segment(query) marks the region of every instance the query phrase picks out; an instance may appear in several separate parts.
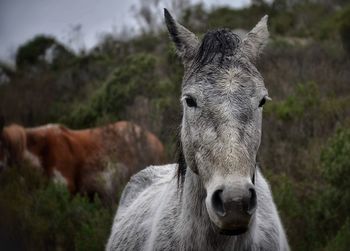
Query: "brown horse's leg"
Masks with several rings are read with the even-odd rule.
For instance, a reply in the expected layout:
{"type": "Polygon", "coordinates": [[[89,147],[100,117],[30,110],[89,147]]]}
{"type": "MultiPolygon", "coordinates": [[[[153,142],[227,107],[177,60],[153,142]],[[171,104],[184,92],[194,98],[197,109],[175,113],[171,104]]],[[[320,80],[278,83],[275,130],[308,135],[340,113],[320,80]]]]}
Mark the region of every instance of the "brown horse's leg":
{"type": "Polygon", "coordinates": [[[73,180],[69,179],[67,179],[67,186],[70,193],[74,195],[74,194],[78,193],[77,192],[76,186],[73,180]]]}

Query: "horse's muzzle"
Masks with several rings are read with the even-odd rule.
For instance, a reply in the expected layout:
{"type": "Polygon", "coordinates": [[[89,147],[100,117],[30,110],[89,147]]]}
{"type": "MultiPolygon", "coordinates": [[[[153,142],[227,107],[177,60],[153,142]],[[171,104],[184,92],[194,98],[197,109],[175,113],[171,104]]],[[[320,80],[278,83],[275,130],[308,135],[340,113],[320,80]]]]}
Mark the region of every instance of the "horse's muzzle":
{"type": "Polygon", "coordinates": [[[226,235],[237,235],[245,233],[248,229],[251,218],[254,213],[256,209],[257,203],[257,199],[255,190],[253,184],[248,183],[241,187],[228,186],[226,187],[224,186],[216,190],[212,193],[210,201],[211,213],[211,217],[216,226],[219,228],[219,232],[226,235]]]}

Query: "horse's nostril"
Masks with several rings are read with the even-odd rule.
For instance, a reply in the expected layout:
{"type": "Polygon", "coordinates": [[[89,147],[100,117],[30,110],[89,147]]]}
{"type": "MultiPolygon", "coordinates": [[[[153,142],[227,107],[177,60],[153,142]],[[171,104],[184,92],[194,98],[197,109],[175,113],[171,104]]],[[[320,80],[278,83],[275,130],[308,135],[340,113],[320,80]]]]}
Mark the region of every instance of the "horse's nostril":
{"type": "Polygon", "coordinates": [[[231,187],[224,189],[219,189],[215,191],[212,195],[211,201],[213,210],[217,216],[221,218],[225,218],[226,220],[243,221],[243,219],[250,218],[250,216],[254,214],[257,204],[257,197],[256,192],[253,186],[249,185],[247,188],[245,185],[245,189],[238,187],[231,187]]]}
{"type": "Polygon", "coordinates": [[[219,189],[214,192],[212,196],[212,205],[215,212],[220,216],[225,216],[225,210],[224,208],[222,196],[223,190],[219,189]]]}
{"type": "Polygon", "coordinates": [[[249,191],[250,195],[247,211],[247,213],[251,215],[252,214],[253,214],[256,208],[257,203],[257,199],[256,192],[254,188],[250,188],[249,191]]]}

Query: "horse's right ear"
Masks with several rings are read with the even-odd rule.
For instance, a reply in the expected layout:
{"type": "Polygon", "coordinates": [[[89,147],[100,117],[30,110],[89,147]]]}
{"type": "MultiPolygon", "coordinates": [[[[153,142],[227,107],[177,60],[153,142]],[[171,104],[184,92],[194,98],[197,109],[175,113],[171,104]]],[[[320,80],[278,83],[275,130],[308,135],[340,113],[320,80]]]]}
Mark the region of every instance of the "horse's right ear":
{"type": "Polygon", "coordinates": [[[170,14],[167,9],[164,9],[164,15],[166,24],[171,38],[175,45],[177,50],[177,54],[181,57],[184,62],[189,61],[193,58],[196,52],[197,48],[199,44],[199,41],[196,35],[190,31],[180,24],[176,22],[170,14]]]}

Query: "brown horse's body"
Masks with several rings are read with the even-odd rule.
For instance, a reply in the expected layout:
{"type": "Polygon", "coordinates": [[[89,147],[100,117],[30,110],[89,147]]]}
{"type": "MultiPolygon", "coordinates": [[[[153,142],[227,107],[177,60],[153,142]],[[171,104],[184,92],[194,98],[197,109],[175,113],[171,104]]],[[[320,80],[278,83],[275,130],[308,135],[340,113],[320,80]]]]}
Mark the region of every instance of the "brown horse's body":
{"type": "Polygon", "coordinates": [[[44,171],[47,176],[64,182],[72,193],[81,192],[91,193],[96,191],[97,176],[106,171],[108,163],[117,163],[118,173],[126,180],[134,173],[147,166],[153,164],[158,164],[164,162],[164,149],[162,144],[155,135],[132,123],[123,121],[99,128],[80,130],[71,130],[60,125],[50,125],[27,129],[17,125],[12,125],[4,128],[1,137],[3,156],[2,158],[0,150],[0,161],[6,159],[11,163],[25,161],[29,161],[31,165],[44,171]]]}

